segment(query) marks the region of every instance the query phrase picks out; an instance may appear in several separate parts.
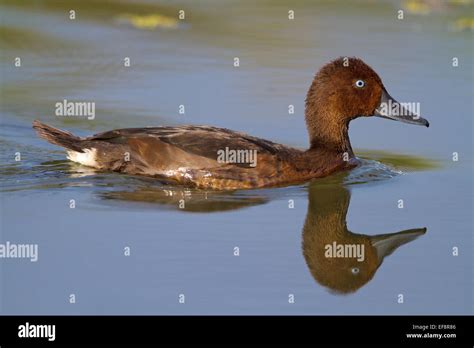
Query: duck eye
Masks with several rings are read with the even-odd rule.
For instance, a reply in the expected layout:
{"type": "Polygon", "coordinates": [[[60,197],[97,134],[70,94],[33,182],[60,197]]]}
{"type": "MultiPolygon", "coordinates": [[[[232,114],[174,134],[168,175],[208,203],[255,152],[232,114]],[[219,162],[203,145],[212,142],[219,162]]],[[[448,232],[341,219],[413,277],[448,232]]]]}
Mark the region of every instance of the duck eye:
{"type": "Polygon", "coordinates": [[[360,269],[359,271],[359,268],[355,267],[351,269],[352,274],[354,274],[354,275],[359,273],[360,269]]]}
{"type": "Polygon", "coordinates": [[[359,88],[361,88],[365,86],[365,82],[362,80],[358,80],[355,82],[355,86],[359,88]]]}

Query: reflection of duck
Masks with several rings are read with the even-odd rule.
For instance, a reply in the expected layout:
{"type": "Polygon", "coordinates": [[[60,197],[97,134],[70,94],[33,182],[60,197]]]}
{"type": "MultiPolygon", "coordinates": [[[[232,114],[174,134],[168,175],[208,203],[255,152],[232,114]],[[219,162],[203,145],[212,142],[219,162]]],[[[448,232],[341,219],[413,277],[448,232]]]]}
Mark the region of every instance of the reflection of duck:
{"type": "MultiPolygon", "coordinates": [[[[350,201],[350,192],[341,185],[342,177],[337,181],[326,179],[312,184],[309,188],[309,201],[307,213],[302,235],[302,249],[308,268],[317,282],[338,293],[349,293],[357,290],[371,280],[385,258],[402,245],[410,242],[426,232],[426,228],[411,229],[389,234],[382,234],[373,236],[352,233],[347,229],[346,217],[350,201]],[[335,250],[333,246],[346,247],[346,251],[354,251],[352,255],[338,255],[339,250],[335,250]],[[332,251],[332,255],[328,255],[328,247],[332,251]]],[[[225,192],[196,190],[170,186],[154,187],[150,185],[131,191],[107,191],[99,193],[103,199],[160,204],[184,212],[213,212],[233,210],[251,206],[264,204],[279,196],[274,190],[269,190],[271,194],[260,191],[245,191],[225,192]],[[185,203],[181,208],[180,204],[182,199],[185,203]]]]}
{"type": "Polygon", "coordinates": [[[426,228],[412,229],[394,233],[371,236],[352,233],[347,229],[346,216],[350,200],[350,192],[342,186],[319,186],[313,185],[310,189],[308,211],[303,230],[303,239],[302,246],[305,259],[311,273],[318,283],[338,293],[349,293],[357,290],[371,280],[385,258],[402,245],[407,243],[426,233],[426,228]],[[338,247],[342,254],[329,253],[335,251],[334,246],[338,247]],[[363,250],[363,256],[357,253],[363,250]]]}
{"type": "Polygon", "coordinates": [[[269,198],[262,195],[254,194],[250,195],[239,192],[224,192],[183,189],[182,187],[162,186],[164,187],[149,185],[145,187],[140,187],[133,190],[107,191],[100,193],[100,197],[106,200],[113,201],[118,200],[139,203],[154,203],[184,212],[204,213],[219,212],[232,210],[236,210],[252,206],[264,204],[268,202],[269,198]]]}
{"type": "Polygon", "coordinates": [[[327,64],[317,73],[307,94],[305,116],[310,139],[310,148],[305,151],[226,129],[204,126],[157,127],[113,130],[85,138],[81,138],[36,121],[32,124],[41,137],[52,143],[66,148],[71,160],[100,169],[153,177],[189,186],[223,189],[251,188],[291,184],[325,176],[352,168],[358,164],[353,153],[348,134],[349,121],[361,116],[377,116],[419,125],[429,126],[428,121],[407,111],[389,95],[377,73],[359,59],[342,57],[327,64]]]}

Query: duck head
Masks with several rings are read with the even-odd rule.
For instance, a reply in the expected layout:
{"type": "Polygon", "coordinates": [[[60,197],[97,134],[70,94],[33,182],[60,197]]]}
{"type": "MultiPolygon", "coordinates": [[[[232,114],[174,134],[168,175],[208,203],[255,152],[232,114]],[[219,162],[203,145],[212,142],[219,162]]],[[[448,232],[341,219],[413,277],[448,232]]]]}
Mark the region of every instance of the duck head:
{"type": "Polygon", "coordinates": [[[429,127],[427,120],[411,112],[390,96],[377,73],[360,59],[356,58],[341,57],[322,67],[316,75],[307,93],[306,102],[305,117],[310,139],[311,148],[323,146],[332,148],[338,151],[353,153],[349,140],[348,133],[349,122],[358,117],[367,117],[376,116],[394,120],[429,127]]]}

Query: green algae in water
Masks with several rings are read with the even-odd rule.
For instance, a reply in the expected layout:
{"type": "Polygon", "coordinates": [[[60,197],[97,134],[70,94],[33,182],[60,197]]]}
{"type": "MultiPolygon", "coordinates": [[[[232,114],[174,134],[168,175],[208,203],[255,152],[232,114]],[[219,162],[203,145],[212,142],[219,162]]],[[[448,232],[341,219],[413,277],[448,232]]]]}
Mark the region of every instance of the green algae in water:
{"type": "Polygon", "coordinates": [[[374,160],[378,161],[399,170],[406,171],[421,171],[432,170],[441,168],[441,164],[435,160],[423,157],[412,155],[393,153],[385,151],[375,150],[361,150],[356,152],[358,157],[363,159],[374,160]]]}

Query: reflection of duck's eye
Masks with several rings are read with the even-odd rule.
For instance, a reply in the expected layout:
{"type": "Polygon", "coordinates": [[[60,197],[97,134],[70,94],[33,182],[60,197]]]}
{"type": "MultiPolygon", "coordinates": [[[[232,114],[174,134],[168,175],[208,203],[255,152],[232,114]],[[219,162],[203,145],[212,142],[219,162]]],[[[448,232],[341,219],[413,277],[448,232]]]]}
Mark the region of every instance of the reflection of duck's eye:
{"type": "Polygon", "coordinates": [[[351,269],[352,274],[354,274],[354,275],[359,273],[360,269],[359,271],[359,268],[355,267],[351,269]]]}
{"type": "Polygon", "coordinates": [[[358,80],[355,82],[355,86],[359,88],[361,88],[365,86],[365,82],[362,80],[358,80]]]}

